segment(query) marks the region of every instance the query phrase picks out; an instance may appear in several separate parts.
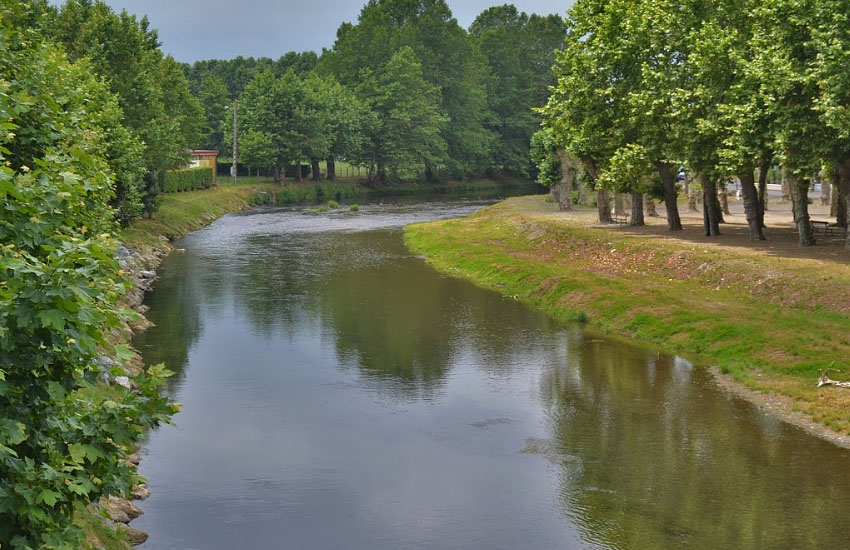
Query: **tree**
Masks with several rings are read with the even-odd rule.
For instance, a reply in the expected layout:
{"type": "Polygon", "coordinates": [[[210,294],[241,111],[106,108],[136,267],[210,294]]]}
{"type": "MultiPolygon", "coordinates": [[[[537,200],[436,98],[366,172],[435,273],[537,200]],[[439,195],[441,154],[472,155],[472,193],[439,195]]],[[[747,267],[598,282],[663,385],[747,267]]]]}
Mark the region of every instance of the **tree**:
{"type": "Polygon", "coordinates": [[[577,163],[563,146],[559,145],[551,131],[544,129],[535,133],[531,139],[530,156],[532,161],[535,165],[538,173],[537,182],[550,188],[551,195],[562,211],[568,211],[572,209],[572,189],[578,182],[578,176],[577,163]]]}
{"type": "Polygon", "coordinates": [[[778,0],[770,3],[762,2],[757,5],[757,26],[754,34],[757,45],[753,64],[763,86],[769,89],[771,94],[770,113],[775,125],[774,142],[778,157],[781,161],[789,183],[795,223],[797,227],[801,247],[815,244],[808,209],[808,190],[811,175],[818,171],[829,137],[821,122],[817,107],[819,91],[812,69],[817,55],[813,38],[814,26],[812,16],[817,3],[812,0],[778,0]]]}
{"type": "Polygon", "coordinates": [[[520,12],[512,4],[490,8],[480,13],[470,27],[469,33],[487,61],[491,72],[486,79],[488,106],[490,115],[485,126],[498,136],[493,143],[490,165],[494,173],[529,175],[529,148],[532,136],[539,128],[541,117],[532,109],[546,104],[550,87],[557,83],[551,68],[555,61],[555,51],[563,47],[566,27],[562,18],[556,15],[542,16],[520,12]]]}
{"type": "Polygon", "coordinates": [[[421,65],[411,47],[401,47],[376,75],[365,68],[363,82],[359,88],[359,94],[375,115],[374,123],[367,128],[367,143],[356,161],[370,167],[370,179],[382,184],[388,180],[387,167],[391,167],[393,176],[398,179],[409,180],[422,176],[427,169],[439,170],[445,161],[447,146],[441,135],[441,129],[448,119],[439,113],[439,91],[424,79],[421,65]]]}
{"type": "Polygon", "coordinates": [[[247,86],[240,100],[240,123],[242,132],[254,131],[262,135],[264,142],[270,141],[277,154],[274,165],[276,181],[283,181],[286,164],[296,162],[296,177],[301,180],[300,162],[318,151],[326,151],[328,146],[322,123],[323,116],[310,96],[307,85],[291,70],[278,79],[269,71],[260,74],[247,86]]]}
{"type": "MultiPolygon", "coordinates": [[[[843,203],[839,211],[844,214],[844,219],[839,219],[838,223],[846,228],[850,223],[850,77],[847,70],[850,63],[850,26],[848,20],[850,6],[846,0],[825,0],[816,4],[817,11],[812,17],[817,24],[813,36],[813,42],[816,52],[816,58],[812,66],[812,75],[817,84],[819,96],[816,108],[822,125],[828,129],[826,149],[824,159],[832,168],[839,190],[838,197],[843,203]]],[[[850,252],[850,231],[845,247],[850,252]]]]}
{"type": "Polygon", "coordinates": [[[228,109],[232,102],[228,97],[228,90],[223,80],[217,75],[212,74],[203,76],[196,95],[202,106],[205,114],[204,126],[201,130],[202,135],[201,144],[203,148],[218,150],[223,147],[224,140],[223,129],[225,125],[225,119],[228,115],[228,109]]]}
{"type": "Polygon", "coordinates": [[[354,159],[359,155],[365,142],[364,128],[374,124],[374,120],[366,107],[355,94],[330,76],[321,76],[314,74],[307,77],[305,82],[311,95],[311,99],[322,116],[320,123],[324,139],[320,147],[316,147],[311,151],[314,179],[318,179],[318,166],[320,158],[325,158],[327,162],[327,176],[330,181],[335,179],[335,162],[337,158],[354,159]]]}
{"type": "MultiPolygon", "coordinates": [[[[82,534],[72,524],[74,505],[91,503],[103,495],[124,495],[139,478],[126,463],[127,450],[149,429],[168,419],[175,409],[156,391],[166,373],[158,366],[136,377],[137,393],[117,387],[107,392],[97,385],[99,356],[117,362],[130,352],[107,339],[107,332],[118,329],[132,316],[117,305],[127,287],[115,258],[115,227],[111,206],[113,174],[108,156],[119,104],[101,81],[93,77],[87,64],[71,64],[58,47],[45,43],[36,26],[21,24],[34,16],[27,3],[0,4],[0,90],[0,206],[4,213],[0,227],[0,490],[0,541],[13,550],[36,548],[76,549],[83,546],[82,534]]],[[[118,366],[108,374],[125,374],[118,366]]]]}
{"type": "Polygon", "coordinates": [[[239,162],[249,168],[253,168],[257,169],[270,167],[276,164],[278,157],[278,151],[274,145],[274,141],[271,135],[253,129],[249,129],[241,134],[239,141],[239,162]]]}
{"type": "Polygon", "coordinates": [[[439,114],[452,123],[441,126],[440,137],[446,145],[446,155],[436,164],[426,166],[426,174],[434,178],[446,171],[450,177],[466,178],[483,172],[488,163],[493,135],[482,124],[487,118],[486,63],[466,32],[457,24],[444,0],[369,0],[360,13],[357,25],[344,24],[337,30],[337,39],[332,49],[323,53],[318,69],[322,72],[333,74],[341,83],[354,89],[365,89],[371,86],[367,76],[377,75],[403,47],[411,48],[420,67],[422,78],[437,91],[439,114]]]}
{"type": "Polygon", "coordinates": [[[118,181],[118,187],[134,187],[126,196],[140,195],[149,213],[156,205],[155,197],[165,170],[181,165],[187,158],[186,150],[199,138],[199,129],[203,119],[201,107],[191,95],[182,69],[172,58],[162,56],[156,31],[152,30],[146,17],[139,19],[125,11],[117,14],[102,0],[68,0],[42,27],[49,37],[61,43],[71,60],[88,59],[94,72],[107,82],[111,91],[116,95],[123,115],[123,124],[144,147],[142,158],[146,168],[144,181],[118,181]]]}

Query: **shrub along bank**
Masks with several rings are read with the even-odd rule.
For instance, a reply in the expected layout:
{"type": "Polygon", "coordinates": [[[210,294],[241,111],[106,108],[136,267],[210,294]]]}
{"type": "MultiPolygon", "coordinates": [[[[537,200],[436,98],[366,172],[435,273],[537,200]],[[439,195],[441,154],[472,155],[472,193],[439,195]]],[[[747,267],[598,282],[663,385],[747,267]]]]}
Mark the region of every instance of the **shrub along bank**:
{"type": "Polygon", "coordinates": [[[211,168],[199,167],[180,170],[167,171],[165,174],[163,192],[169,193],[210,188],[212,184],[213,174],[211,168]]]}
{"type": "Polygon", "coordinates": [[[524,197],[497,204],[466,218],[409,226],[404,233],[407,244],[414,252],[424,254],[436,268],[516,298],[541,309],[560,322],[586,321],[590,327],[651,343],[705,365],[714,365],[745,387],[779,397],[779,405],[801,414],[840,433],[850,434],[850,390],[816,386],[819,372],[831,366],[850,368],[850,265],[831,262],[695,247],[690,243],[591,226],[559,214],[540,197],[524,197]]]}

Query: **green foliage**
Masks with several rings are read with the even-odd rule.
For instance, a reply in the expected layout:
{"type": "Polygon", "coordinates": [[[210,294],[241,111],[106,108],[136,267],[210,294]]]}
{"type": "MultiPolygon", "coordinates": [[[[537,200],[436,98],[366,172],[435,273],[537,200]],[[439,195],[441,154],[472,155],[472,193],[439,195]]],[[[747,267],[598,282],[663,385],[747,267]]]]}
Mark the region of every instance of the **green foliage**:
{"type": "Polygon", "coordinates": [[[267,168],[276,164],[278,157],[278,151],[275,146],[273,137],[269,134],[262,131],[251,128],[246,130],[239,139],[239,162],[251,168],[267,168]]]}
{"type": "Polygon", "coordinates": [[[545,186],[550,187],[558,183],[561,179],[561,171],[560,160],[557,155],[557,147],[554,136],[551,131],[544,129],[536,132],[531,136],[530,156],[532,163],[536,166],[538,173],[537,182],[545,186]]]}
{"type": "Polygon", "coordinates": [[[339,204],[338,202],[334,200],[330,200],[329,202],[328,200],[327,207],[330,209],[338,209],[340,205],[339,204]]]}
{"type": "Polygon", "coordinates": [[[238,98],[247,86],[259,73],[270,72],[279,78],[292,69],[298,76],[303,78],[315,68],[318,62],[318,56],[314,51],[301,52],[288,52],[276,60],[264,57],[258,58],[239,56],[230,60],[210,60],[198,61],[190,66],[186,65],[184,70],[194,93],[203,100],[204,81],[208,79],[220,80],[226,86],[226,98],[231,101],[238,98]]]}
{"type": "Polygon", "coordinates": [[[163,192],[167,193],[193,190],[209,188],[212,183],[212,169],[207,167],[197,167],[188,169],[169,171],[165,173],[165,178],[163,192]]]}
{"type": "Polygon", "coordinates": [[[225,120],[229,117],[233,118],[230,109],[232,102],[228,96],[228,91],[225,83],[218,75],[211,74],[203,77],[199,84],[198,89],[195,93],[203,109],[205,117],[203,126],[201,130],[202,137],[200,141],[201,148],[218,150],[224,146],[224,129],[226,125],[225,120]]]}
{"type": "Polygon", "coordinates": [[[274,151],[274,164],[279,178],[286,165],[293,161],[298,162],[319,152],[326,152],[329,146],[329,138],[323,131],[322,121],[325,115],[311,96],[310,88],[291,70],[278,79],[270,72],[261,73],[247,86],[241,98],[240,125],[250,137],[249,157],[256,161],[270,161],[270,153],[274,151]]]}
{"type": "MultiPolygon", "coordinates": [[[[103,494],[124,494],[138,478],[123,459],[127,449],[148,429],[168,420],[173,409],[157,391],[168,372],[157,366],[133,379],[139,391],[131,392],[119,387],[107,391],[96,385],[98,358],[127,361],[130,351],[107,340],[106,332],[120,328],[134,314],[117,306],[127,287],[114,255],[117,244],[110,200],[113,174],[108,157],[110,129],[98,125],[112,120],[116,107],[101,85],[83,67],[70,64],[61,51],[45,43],[32,27],[18,24],[32,15],[27,4],[0,4],[0,173],[0,302],[0,540],[6,549],[46,548],[75,549],[82,547],[79,531],[71,524],[75,503],[90,503],[103,494]]],[[[109,374],[119,374],[120,368],[114,367],[109,374]]]]}
{"type": "MultiPolygon", "coordinates": [[[[343,24],[338,30],[334,47],[323,55],[318,69],[335,75],[344,85],[365,90],[367,100],[375,78],[380,78],[393,58],[404,48],[409,48],[420,65],[422,78],[435,90],[438,113],[452,124],[440,125],[438,135],[445,146],[438,163],[428,168],[433,177],[446,170],[449,176],[462,178],[474,175],[487,167],[494,134],[483,125],[488,117],[486,80],[487,76],[487,62],[468,35],[456,22],[444,0],[369,0],[362,9],[357,25],[343,24]]],[[[396,171],[406,177],[411,171],[411,164],[405,161],[396,171]]],[[[418,160],[432,165],[431,157],[418,160]]]]}
{"type": "Polygon", "coordinates": [[[562,18],[556,15],[542,16],[520,12],[512,4],[489,8],[479,14],[469,29],[470,35],[485,57],[491,73],[486,79],[488,105],[490,112],[486,126],[498,136],[494,142],[491,153],[491,169],[497,173],[505,172],[518,175],[528,175],[529,146],[531,137],[540,125],[541,119],[531,108],[543,106],[548,98],[549,87],[556,84],[555,76],[551,69],[555,61],[555,51],[562,48],[566,34],[566,27],[562,18]]]}
{"type": "Polygon", "coordinates": [[[128,139],[143,145],[132,171],[126,169],[127,160],[113,162],[113,169],[118,178],[116,198],[122,219],[127,220],[137,217],[143,208],[150,212],[156,207],[155,196],[159,191],[164,171],[182,165],[187,158],[186,149],[200,141],[205,119],[202,105],[190,92],[182,67],[172,58],[161,53],[156,31],[152,30],[146,17],[139,19],[125,11],[117,14],[102,0],[68,0],[60,9],[47,18],[42,27],[47,37],[60,43],[72,60],[87,59],[93,72],[105,81],[116,96],[122,115],[122,124],[129,133],[128,139]]]}
{"type": "Polygon", "coordinates": [[[351,206],[350,204],[349,211],[352,212],[357,212],[360,210],[360,206],[357,204],[352,204],[351,206]]]}
{"type": "Polygon", "coordinates": [[[653,165],[649,158],[647,150],[640,145],[629,144],[614,152],[610,160],[608,167],[599,178],[599,185],[621,192],[628,192],[632,191],[647,192],[649,185],[649,177],[653,170],[653,165]]]}
{"type": "Polygon", "coordinates": [[[440,132],[448,119],[439,113],[439,91],[424,79],[421,66],[412,47],[401,47],[376,75],[364,68],[364,80],[358,91],[375,116],[367,131],[367,145],[364,149],[362,158],[357,160],[377,170],[376,177],[381,184],[387,181],[385,166],[391,166],[395,179],[404,180],[420,179],[427,169],[434,171],[440,170],[446,161],[447,145],[440,132]]]}

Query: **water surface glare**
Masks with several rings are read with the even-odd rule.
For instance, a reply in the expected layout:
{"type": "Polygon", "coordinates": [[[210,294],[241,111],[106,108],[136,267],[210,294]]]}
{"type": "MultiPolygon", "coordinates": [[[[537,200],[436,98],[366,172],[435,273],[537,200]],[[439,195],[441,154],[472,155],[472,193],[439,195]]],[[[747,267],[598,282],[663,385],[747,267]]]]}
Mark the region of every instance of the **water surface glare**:
{"type": "Polygon", "coordinates": [[[674,548],[727,549],[845,548],[850,540],[850,454],[779,422],[717,389],[704,371],[678,359],[554,323],[513,300],[437,273],[404,248],[400,227],[410,222],[465,215],[483,203],[457,201],[364,206],[358,214],[341,211],[313,214],[300,209],[269,209],[225,217],[181,241],[159,269],[160,279],[147,300],[155,327],[134,340],[149,363],[164,362],[177,373],[167,389],[184,407],[173,426],[153,431],[143,450],[142,470],[154,495],[142,504],[146,514],[132,524],[152,534],[144,550],[388,549],[649,549],[674,548]]]}

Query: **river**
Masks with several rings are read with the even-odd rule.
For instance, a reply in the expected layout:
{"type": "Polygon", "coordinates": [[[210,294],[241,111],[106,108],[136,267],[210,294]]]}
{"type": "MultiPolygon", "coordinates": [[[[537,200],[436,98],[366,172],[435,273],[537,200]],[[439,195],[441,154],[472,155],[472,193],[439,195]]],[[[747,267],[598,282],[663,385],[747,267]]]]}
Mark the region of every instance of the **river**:
{"type": "Polygon", "coordinates": [[[562,327],[513,300],[436,272],[404,248],[401,227],[412,222],[464,215],[482,206],[483,201],[445,200],[364,205],[359,212],[312,213],[303,208],[263,209],[225,217],[181,240],[161,267],[155,289],[146,300],[154,327],[134,340],[148,363],[165,362],[175,373],[166,390],[185,407],[171,425],[152,432],[142,451],[142,470],[154,495],[142,504],[146,514],[132,524],[152,534],[143,550],[599,549],[727,548],[731,549],[846,548],[850,539],[850,453],[808,435],[717,389],[707,372],[683,360],[573,327],[562,327]]]}

